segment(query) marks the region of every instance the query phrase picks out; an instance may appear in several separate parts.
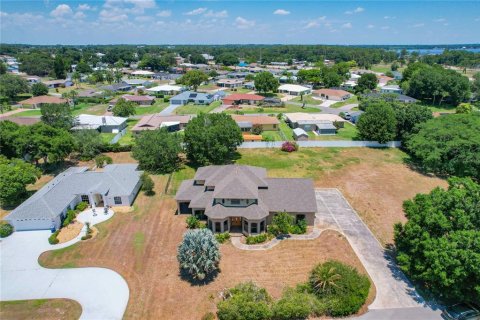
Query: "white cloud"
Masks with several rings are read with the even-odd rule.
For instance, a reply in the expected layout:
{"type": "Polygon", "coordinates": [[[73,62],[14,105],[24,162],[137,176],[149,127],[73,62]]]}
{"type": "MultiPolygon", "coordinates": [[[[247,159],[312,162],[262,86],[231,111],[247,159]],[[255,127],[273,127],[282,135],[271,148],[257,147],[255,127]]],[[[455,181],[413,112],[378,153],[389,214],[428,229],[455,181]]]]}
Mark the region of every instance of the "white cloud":
{"type": "Polygon", "coordinates": [[[149,22],[153,20],[153,17],[151,16],[136,16],[135,19],[135,21],[140,22],[149,22]]]}
{"type": "Polygon", "coordinates": [[[195,9],[191,11],[185,13],[185,15],[199,15],[205,13],[207,10],[207,8],[198,8],[196,9],[195,9]]]}
{"type": "Polygon", "coordinates": [[[418,23],[411,26],[414,28],[418,28],[426,26],[425,25],[425,23],[418,23]]]}
{"type": "Polygon", "coordinates": [[[274,11],[273,14],[278,15],[288,15],[292,12],[282,9],[278,9],[274,11]]]}
{"type": "Polygon", "coordinates": [[[369,29],[373,29],[375,26],[372,24],[368,24],[370,25],[367,25],[368,30],[369,29]]]}
{"type": "Polygon", "coordinates": [[[145,11],[145,9],[151,9],[155,7],[156,6],[155,1],[156,0],[125,0],[123,1],[127,4],[132,4],[134,7],[130,9],[130,12],[134,14],[143,14],[145,11]]]}
{"type": "Polygon", "coordinates": [[[390,28],[390,26],[382,26],[381,29],[384,30],[389,30],[390,28]]]}
{"type": "Polygon", "coordinates": [[[238,17],[235,19],[235,23],[234,25],[239,29],[247,29],[252,27],[255,26],[255,21],[251,20],[248,20],[242,17],[238,17]]]}
{"type": "Polygon", "coordinates": [[[71,8],[69,5],[65,4],[60,4],[53,10],[50,13],[51,16],[57,18],[61,18],[65,16],[70,15],[73,13],[71,8]]]}
{"type": "Polygon", "coordinates": [[[204,14],[205,17],[222,18],[226,18],[228,17],[228,13],[227,10],[224,10],[216,12],[211,10],[204,14]]]}
{"type": "Polygon", "coordinates": [[[75,18],[73,19],[79,19],[77,20],[83,19],[87,16],[81,11],[79,11],[75,13],[73,17],[75,18]]]}
{"type": "Polygon", "coordinates": [[[351,15],[352,14],[360,13],[365,11],[365,9],[361,7],[357,7],[357,8],[351,11],[349,10],[350,11],[345,11],[345,14],[351,15]]]}
{"type": "Polygon", "coordinates": [[[322,25],[329,27],[332,25],[324,20],[326,20],[326,16],[322,16],[314,20],[308,21],[304,27],[302,28],[307,29],[316,28],[322,25]]]}
{"type": "Polygon", "coordinates": [[[0,17],[4,17],[8,16],[8,13],[1,11],[0,12],[0,17]]]}
{"type": "Polygon", "coordinates": [[[159,17],[170,17],[172,13],[170,10],[161,10],[163,11],[159,11],[156,15],[159,17]]]}
{"type": "Polygon", "coordinates": [[[109,10],[104,9],[100,12],[99,16],[101,21],[108,23],[122,22],[128,20],[128,15],[121,10],[119,9],[113,10],[115,9],[109,10]]]}
{"type": "Polygon", "coordinates": [[[396,17],[394,16],[384,16],[383,18],[386,20],[392,19],[396,19],[396,17]]]}
{"type": "Polygon", "coordinates": [[[86,11],[91,10],[93,9],[89,6],[91,5],[85,4],[79,4],[77,8],[77,10],[82,11],[86,11]]]}
{"type": "Polygon", "coordinates": [[[352,24],[349,22],[344,24],[343,23],[342,28],[344,28],[348,29],[352,28],[352,24]]]}
{"type": "Polygon", "coordinates": [[[446,19],[444,18],[437,18],[439,19],[435,19],[432,21],[441,23],[442,22],[446,22],[446,19]]]}

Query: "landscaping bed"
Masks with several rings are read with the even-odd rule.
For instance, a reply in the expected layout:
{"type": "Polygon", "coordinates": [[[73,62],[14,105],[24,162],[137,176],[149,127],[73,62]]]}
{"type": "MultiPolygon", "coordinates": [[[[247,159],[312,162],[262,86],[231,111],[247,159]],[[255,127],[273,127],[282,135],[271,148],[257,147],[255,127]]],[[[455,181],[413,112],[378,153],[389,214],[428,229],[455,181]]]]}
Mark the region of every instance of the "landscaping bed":
{"type": "Polygon", "coordinates": [[[38,299],[35,300],[0,301],[0,319],[31,320],[29,319],[42,320],[60,319],[69,320],[78,320],[82,312],[81,306],[77,301],[66,299],[38,299]]]}

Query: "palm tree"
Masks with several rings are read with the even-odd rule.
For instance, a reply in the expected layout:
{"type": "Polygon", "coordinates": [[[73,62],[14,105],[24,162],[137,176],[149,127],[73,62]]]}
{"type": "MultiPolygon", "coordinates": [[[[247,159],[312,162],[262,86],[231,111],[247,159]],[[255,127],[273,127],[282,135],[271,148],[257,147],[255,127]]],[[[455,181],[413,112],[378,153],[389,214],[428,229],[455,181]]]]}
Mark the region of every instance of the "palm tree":
{"type": "Polygon", "coordinates": [[[310,282],[313,289],[317,294],[328,294],[332,292],[337,286],[336,282],[341,279],[341,275],[337,273],[335,267],[327,264],[322,264],[324,265],[319,265],[314,268],[310,276],[310,282]]]}
{"type": "Polygon", "coordinates": [[[81,86],[79,86],[80,84],[81,76],[79,72],[74,72],[72,75],[72,79],[75,83],[76,87],[78,88],[81,86]]]}

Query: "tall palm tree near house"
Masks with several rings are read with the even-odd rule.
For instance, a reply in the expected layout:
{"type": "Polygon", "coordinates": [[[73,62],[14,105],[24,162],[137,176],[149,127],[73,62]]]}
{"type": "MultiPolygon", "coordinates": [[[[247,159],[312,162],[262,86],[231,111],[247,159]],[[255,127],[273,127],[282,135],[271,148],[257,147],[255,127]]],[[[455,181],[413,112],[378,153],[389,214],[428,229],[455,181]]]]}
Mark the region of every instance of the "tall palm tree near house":
{"type": "Polygon", "coordinates": [[[321,294],[328,294],[332,292],[337,286],[336,282],[341,279],[341,275],[337,273],[335,266],[325,265],[318,265],[313,269],[309,280],[312,287],[315,292],[321,294]]]}
{"type": "Polygon", "coordinates": [[[79,72],[75,71],[72,75],[72,79],[75,83],[76,87],[79,88],[80,86],[81,74],[79,72]]]}

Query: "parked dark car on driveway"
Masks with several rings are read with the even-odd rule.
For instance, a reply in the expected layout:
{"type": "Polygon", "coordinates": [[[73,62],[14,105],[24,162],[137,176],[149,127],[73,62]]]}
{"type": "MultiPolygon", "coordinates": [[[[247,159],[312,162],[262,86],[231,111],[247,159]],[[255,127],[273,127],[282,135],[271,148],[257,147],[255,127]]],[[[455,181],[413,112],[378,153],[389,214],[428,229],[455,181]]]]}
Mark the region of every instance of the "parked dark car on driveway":
{"type": "Polygon", "coordinates": [[[443,319],[448,320],[480,320],[480,307],[472,304],[466,303],[460,303],[447,307],[442,313],[443,319]]]}

